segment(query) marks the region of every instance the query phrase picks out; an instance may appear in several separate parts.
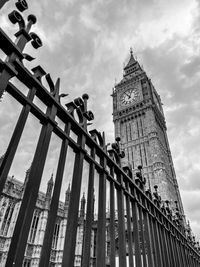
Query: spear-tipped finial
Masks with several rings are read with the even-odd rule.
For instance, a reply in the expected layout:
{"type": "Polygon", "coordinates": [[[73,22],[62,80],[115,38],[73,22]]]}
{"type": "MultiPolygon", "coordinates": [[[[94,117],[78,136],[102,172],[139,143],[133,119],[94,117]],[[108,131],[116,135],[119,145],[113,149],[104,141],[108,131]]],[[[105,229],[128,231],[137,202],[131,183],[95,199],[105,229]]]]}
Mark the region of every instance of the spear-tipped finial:
{"type": "Polygon", "coordinates": [[[133,55],[133,50],[131,46],[130,48],[130,53],[132,57],[133,55]]]}

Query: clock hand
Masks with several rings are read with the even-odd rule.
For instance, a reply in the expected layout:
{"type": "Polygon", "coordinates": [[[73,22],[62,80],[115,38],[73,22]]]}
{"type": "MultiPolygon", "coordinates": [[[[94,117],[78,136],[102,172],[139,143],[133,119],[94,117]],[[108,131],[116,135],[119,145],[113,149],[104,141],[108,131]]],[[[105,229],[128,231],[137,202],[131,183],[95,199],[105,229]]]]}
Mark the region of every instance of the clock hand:
{"type": "Polygon", "coordinates": [[[128,93],[129,92],[124,92],[124,93],[130,100],[132,92],[128,93]]]}
{"type": "Polygon", "coordinates": [[[127,92],[123,93],[128,96],[129,97],[130,97],[127,92]]]}
{"type": "Polygon", "coordinates": [[[132,93],[133,92],[129,93],[128,97],[131,98],[132,93]]]}

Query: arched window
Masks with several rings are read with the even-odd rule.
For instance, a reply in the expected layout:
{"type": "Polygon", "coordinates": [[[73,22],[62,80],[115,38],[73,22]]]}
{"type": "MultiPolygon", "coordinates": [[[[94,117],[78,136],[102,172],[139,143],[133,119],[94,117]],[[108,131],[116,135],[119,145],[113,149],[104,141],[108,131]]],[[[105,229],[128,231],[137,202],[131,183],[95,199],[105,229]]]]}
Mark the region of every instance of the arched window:
{"type": "Polygon", "coordinates": [[[28,240],[30,243],[34,243],[35,241],[36,234],[38,226],[39,219],[40,215],[40,211],[39,210],[35,210],[34,213],[31,226],[29,234],[29,236],[28,240]]]}
{"type": "Polygon", "coordinates": [[[55,249],[57,248],[58,240],[59,236],[60,226],[61,221],[59,220],[57,220],[56,224],[55,224],[53,236],[52,244],[52,248],[55,249]]]}
{"type": "Polygon", "coordinates": [[[6,210],[4,218],[3,217],[3,222],[1,228],[1,234],[5,236],[7,236],[8,231],[11,221],[14,209],[14,203],[10,202],[8,205],[7,209],[6,210]]]}
{"type": "Polygon", "coordinates": [[[29,259],[24,259],[23,266],[24,267],[30,267],[31,266],[30,263],[31,265],[31,260],[29,259]]]}

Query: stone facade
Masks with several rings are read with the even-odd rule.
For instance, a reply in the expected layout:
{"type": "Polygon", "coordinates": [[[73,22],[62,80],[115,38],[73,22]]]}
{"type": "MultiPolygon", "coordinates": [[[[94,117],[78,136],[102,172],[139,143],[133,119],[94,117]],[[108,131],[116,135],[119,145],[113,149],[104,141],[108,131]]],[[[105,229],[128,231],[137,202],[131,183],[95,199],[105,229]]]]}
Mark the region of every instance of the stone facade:
{"type": "MultiPolygon", "coordinates": [[[[17,218],[24,190],[29,173],[29,169],[26,174],[25,182],[23,183],[16,179],[12,176],[7,178],[6,184],[3,193],[0,197],[0,266],[3,267],[5,264],[12,236],[17,218]]],[[[42,192],[39,192],[37,201],[33,216],[26,249],[24,259],[23,267],[35,267],[39,265],[40,255],[42,247],[49,209],[54,184],[52,176],[48,182],[46,193],[42,192]]],[[[60,201],[57,213],[57,217],[53,235],[51,257],[50,266],[61,267],[64,244],[64,242],[67,220],[68,210],[70,198],[70,185],[65,193],[65,202],[60,201]]],[[[81,266],[81,258],[83,242],[83,235],[85,220],[85,208],[86,202],[84,194],[81,199],[79,217],[77,232],[77,240],[76,253],[74,267],[81,266]]],[[[94,230],[96,224],[94,221],[94,230]]],[[[91,258],[93,263],[95,259],[91,258]]],[[[90,266],[93,266],[92,262],[90,266]]]]}
{"type": "Polygon", "coordinates": [[[178,201],[178,206],[183,215],[183,209],[175,173],[168,141],[166,124],[160,96],[159,96],[152,83],[145,72],[134,58],[131,50],[130,60],[126,66],[125,65],[123,78],[115,87],[113,91],[113,119],[115,127],[115,137],[121,137],[121,147],[125,152],[125,157],[122,162],[123,166],[128,165],[132,170],[134,174],[137,170],[138,165],[142,165],[144,175],[148,181],[146,186],[152,189],[157,184],[159,192],[163,200],[169,200],[173,207],[174,201],[178,201]]]}

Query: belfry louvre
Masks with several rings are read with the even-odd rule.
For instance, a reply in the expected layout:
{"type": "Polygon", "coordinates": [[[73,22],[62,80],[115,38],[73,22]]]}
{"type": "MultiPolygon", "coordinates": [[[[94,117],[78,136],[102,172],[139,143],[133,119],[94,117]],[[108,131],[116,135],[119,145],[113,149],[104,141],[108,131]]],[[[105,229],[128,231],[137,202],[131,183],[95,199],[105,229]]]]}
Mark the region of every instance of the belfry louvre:
{"type": "MultiPolygon", "coordinates": [[[[29,8],[25,0],[16,2],[16,9],[8,15],[10,22],[17,25],[18,29],[14,43],[4,31],[0,28],[0,49],[4,55],[0,62],[0,109],[13,107],[9,103],[17,103],[19,110],[17,120],[13,122],[11,136],[0,162],[0,265],[8,267],[52,266],[67,267],[77,266],[114,267],[120,266],[127,267],[176,267],[185,266],[196,267],[200,265],[199,245],[192,236],[190,227],[185,224],[183,210],[173,168],[169,153],[164,153],[168,146],[163,115],[158,95],[144,72],[134,58],[132,52],[121,83],[116,86],[113,92],[114,109],[113,116],[115,127],[116,140],[109,149],[106,143],[104,134],[95,129],[88,131],[88,125],[94,118],[93,112],[87,109],[88,95],[84,94],[63,106],[60,99],[67,95],[59,93],[60,85],[59,77],[55,83],[40,65],[35,67],[33,57],[23,52],[27,43],[30,42],[35,50],[43,45],[37,34],[31,31],[32,24],[36,24],[36,17],[30,14],[27,19],[23,19],[23,11],[29,8]],[[39,132],[35,142],[35,149],[32,153],[31,162],[21,180],[9,174],[13,164],[17,159],[17,150],[32,117],[36,120],[31,126],[39,132]],[[46,183],[43,182],[43,174],[49,160],[49,153],[54,138],[59,141],[55,147],[57,163],[54,173],[48,177],[46,183]],[[27,68],[25,62],[32,61],[33,69],[27,68]],[[151,157],[149,147],[157,151],[151,157]],[[174,190],[170,196],[170,188],[174,190]],[[146,124],[149,119],[150,125],[146,124]]],[[[6,1],[1,1],[0,8],[4,8],[6,1]]]]}

